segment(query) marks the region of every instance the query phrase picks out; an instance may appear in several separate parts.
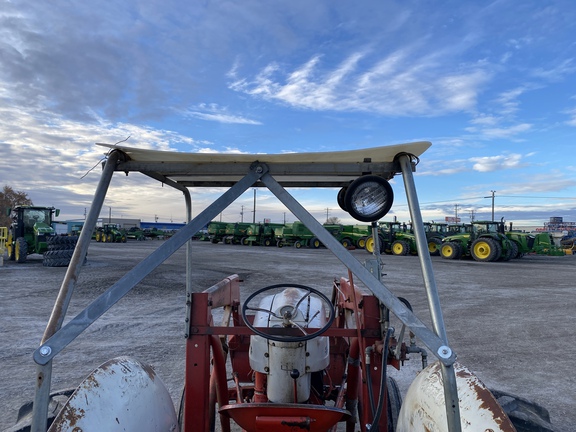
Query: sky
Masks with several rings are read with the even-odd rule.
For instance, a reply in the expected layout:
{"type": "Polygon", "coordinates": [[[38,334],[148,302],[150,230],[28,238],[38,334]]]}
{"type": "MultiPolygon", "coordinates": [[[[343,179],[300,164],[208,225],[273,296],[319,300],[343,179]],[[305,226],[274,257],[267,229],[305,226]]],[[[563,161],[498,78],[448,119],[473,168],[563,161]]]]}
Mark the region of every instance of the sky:
{"type": "MultiPolygon", "coordinates": [[[[447,217],[491,219],[493,201],[495,217],[522,226],[542,226],[553,216],[576,222],[576,3],[572,0],[405,0],[175,1],[171,0],[130,2],[105,0],[33,2],[0,0],[0,183],[27,193],[35,205],[61,208],[60,220],[83,219],[90,207],[106,151],[95,142],[118,143],[130,147],[189,152],[269,153],[339,151],[430,140],[433,146],[422,155],[414,176],[424,221],[442,221],[447,217]]],[[[101,216],[181,223],[186,216],[182,194],[134,172],[129,177],[115,173],[101,216]]],[[[295,219],[270,192],[258,189],[255,216],[251,189],[220,215],[220,220],[291,222],[295,219]]],[[[355,222],[336,203],[337,190],[290,190],[322,222],[331,216],[351,224],[355,222]]],[[[396,202],[384,220],[410,220],[401,175],[392,181],[396,202]]],[[[224,191],[192,189],[194,216],[224,191]]]]}

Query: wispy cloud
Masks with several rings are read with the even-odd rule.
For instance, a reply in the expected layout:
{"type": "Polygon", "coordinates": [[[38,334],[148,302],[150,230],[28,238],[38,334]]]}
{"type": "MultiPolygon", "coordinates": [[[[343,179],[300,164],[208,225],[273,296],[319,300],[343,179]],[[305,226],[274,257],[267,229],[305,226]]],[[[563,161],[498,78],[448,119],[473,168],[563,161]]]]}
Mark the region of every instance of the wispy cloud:
{"type": "Polygon", "coordinates": [[[218,106],[217,104],[199,104],[198,106],[189,108],[180,112],[182,116],[197,118],[202,120],[220,122],[218,123],[235,124],[261,125],[261,122],[238,115],[228,113],[227,108],[218,106]]]}
{"type": "Polygon", "coordinates": [[[576,71],[576,65],[572,59],[565,59],[558,64],[548,68],[539,67],[532,72],[532,75],[535,77],[544,79],[548,81],[555,82],[560,81],[566,78],[566,76],[574,74],[576,71]]]}
{"type": "Polygon", "coordinates": [[[367,52],[356,52],[347,56],[338,64],[332,67],[322,60],[322,56],[315,55],[296,69],[284,71],[278,63],[270,63],[252,78],[237,78],[228,85],[233,90],[271,101],[277,101],[300,109],[371,112],[392,116],[415,115],[431,116],[471,109],[475,106],[478,93],[481,87],[490,77],[488,70],[479,66],[464,67],[461,71],[442,70],[442,61],[434,55],[422,56],[412,48],[392,52],[383,58],[374,58],[367,52]]]}
{"type": "Polygon", "coordinates": [[[569,117],[569,119],[565,123],[571,126],[575,126],[576,128],[576,108],[574,108],[565,112],[569,117]]]}

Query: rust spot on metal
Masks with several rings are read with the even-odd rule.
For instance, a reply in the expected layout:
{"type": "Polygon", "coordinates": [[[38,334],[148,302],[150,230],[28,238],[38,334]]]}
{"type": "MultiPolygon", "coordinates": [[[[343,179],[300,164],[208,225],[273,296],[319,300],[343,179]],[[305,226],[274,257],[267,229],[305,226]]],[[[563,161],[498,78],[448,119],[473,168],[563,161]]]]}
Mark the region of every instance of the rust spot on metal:
{"type": "Polygon", "coordinates": [[[75,427],[78,421],[86,415],[85,410],[81,409],[77,410],[69,405],[68,405],[63,412],[62,418],[67,422],[63,423],[66,424],[70,427],[75,427]]]}
{"type": "MultiPolygon", "coordinates": [[[[488,389],[484,387],[476,376],[466,369],[462,368],[456,370],[457,377],[467,380],[469,383],[480,404],[480,408],[486,410],[491,413],[494,420],[500,427],[502,432],[515,432],[516,430],[512,425],[506,413],[488,389]]],[[[493,432],[490,428],[484,431],[487,432],[493,432]]]]}
{"type": "Polygon", "coordinates": [[[156,376],[154,369],[148,364],[143,364],[141,365],[143,369],[147,374],[152,381],[154,381],[156,376]]]}

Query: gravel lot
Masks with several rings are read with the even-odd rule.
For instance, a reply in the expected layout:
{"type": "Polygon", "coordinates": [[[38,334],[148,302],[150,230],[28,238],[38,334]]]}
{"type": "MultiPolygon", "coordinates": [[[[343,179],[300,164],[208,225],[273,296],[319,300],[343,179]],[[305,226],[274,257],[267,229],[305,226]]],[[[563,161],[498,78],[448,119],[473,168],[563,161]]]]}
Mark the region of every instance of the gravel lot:
{"type": "MultiPolygon", "coordinates": [[[[572,363],[576,355],[574,332],[576,300],[575,274],[576,256],[550,257],[531,255],[511,262],[481,263],[470,261],[448,261],[432,257],[449,339],[460,361],[474,371],[486,385],[527,398],[544,406],[550,411],[552,422],[558,431],[576,431],[576,378],[572,363]]],[[[76,386],[91,370],[112,357],[128,354],[152,365],[167,385],[175,401],[180,397],[184,371],[185,253],[183,249],[172,256],[58,356],[54,360],[53,390],[76,386]]],[[[42,267],[41,256],[32,255],[25,265],[5,260],[0,270],[2,297],[0,312],[0,385],[2,397],[0,401],[0,431],[13,426],[20,406],[34,397],[35,366],[31,354],[39,343],[66,269],[42,267]]],[[[202,291],[230,274],[237,273],[243,278],[243,299],[254,290],[271,284],[285,282],[301,283],[329,292],[334,278],[346,275],[346,270],[328,250],[250,247],[194,242],[194,289],[202,291]]],[[[67,316],[72,317],[157,247],[161,241],[133,242],[123,244],[92,244],[67,316]]],[[[429,322],[423,282],[417,257],[384,256],[385,285],[398,295],[407,298],[423,321],[429,322]]],[[[407,367],[394,374],[404,390],[418,370],[421,361],[414,355],[407,367]]],[[[351,252],[361,261],[370,257],[364,250],[351,252]]]]}

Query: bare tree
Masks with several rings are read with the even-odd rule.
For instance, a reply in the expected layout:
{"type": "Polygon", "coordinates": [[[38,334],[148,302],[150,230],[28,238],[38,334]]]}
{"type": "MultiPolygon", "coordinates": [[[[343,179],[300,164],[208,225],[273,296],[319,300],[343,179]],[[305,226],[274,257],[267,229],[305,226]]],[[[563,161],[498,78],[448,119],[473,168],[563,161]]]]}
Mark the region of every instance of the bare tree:
{"type": "Polygon", "coordinates": [[[19,191],[15,191],[11,186],[5,185],[2,191],[0,191],[0,227],[8,227],[11,223],[11,219],[8,213],[8,209],[20,205],[33,205],[32,200],[29,198],[27,193],[19,191]]]}
{"type": "Polygon", "coordinates": [[[327,218],[326,224],[340,224],[341,222],[339,218],[334,216],[327,218]]]}

